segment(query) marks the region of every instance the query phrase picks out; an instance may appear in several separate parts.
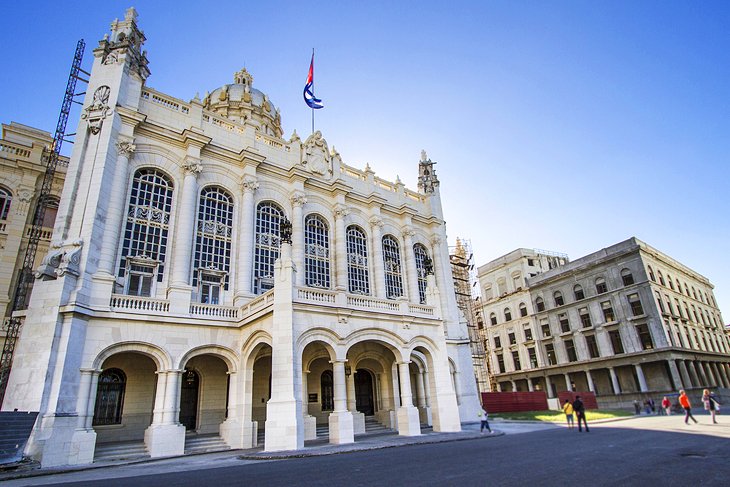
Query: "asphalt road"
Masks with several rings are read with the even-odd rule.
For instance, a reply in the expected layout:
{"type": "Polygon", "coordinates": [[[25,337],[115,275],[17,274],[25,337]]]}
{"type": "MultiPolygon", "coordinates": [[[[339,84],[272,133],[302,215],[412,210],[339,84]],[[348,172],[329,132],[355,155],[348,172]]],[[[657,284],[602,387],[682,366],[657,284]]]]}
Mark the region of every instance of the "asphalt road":
{"type": "Polygon", "coordinates": [[[178,459],[180,472],[173,467],[156,474],[154,463],[118,468],[102,469],[85,474],[95,476],[92,480],[82,480],[81,473],[12,481],[6,485],[32,485],[39,481],[64,485],[101,486],[206,486],[210,485],[293,486],[462,486],[537,485],[586,486],[621,485],[664,486],[730,485],[730,418],[721,417],[727,424],[710,425],[708,416],[699,417],[702,424],[685,426],[680,417],[656,417],[593,425],[590,433],[580,433],[562,428],[539,429],[528,433],[446,443],[418,445],[316,457],[269,461],[242,461],[228,456],[218,464],[211,460],[196,467],[178,459]]]}

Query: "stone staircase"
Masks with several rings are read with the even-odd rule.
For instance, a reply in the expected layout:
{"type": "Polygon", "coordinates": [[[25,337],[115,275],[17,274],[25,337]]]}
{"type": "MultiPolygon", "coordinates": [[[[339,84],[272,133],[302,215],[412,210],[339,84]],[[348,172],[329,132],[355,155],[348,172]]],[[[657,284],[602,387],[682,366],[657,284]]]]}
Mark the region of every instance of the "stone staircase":
{"type": "Polygon", "coordinates": [[[392,429],[385,426],[376,420],[374,416],[365,416],[365,434],[369,435],[384,434],[391,434],[397,432],[392,429]]]}
{"type": "Polygon", "coordinates": [[[38,412],[29,412],[5,411],[0,413],[0,464],[13,463],[21,460],[24,448],[28,440],[37,416],[38,412]]]}
{"type": "Polygon", "coordinates": [[[230,446],[216,433],[208,434],[199,434],[192,432],[186,433],[185,446],[184,454],[197,453],[202,453],[222,451],[231,450],[230,446]]]}
{"type": "Polygon", "coordinates": [[[133,441],[103,443],[97,443],[94,455],[94,462],[100,462],[124,460],[133,460],[151,458],[142,439],[133,441]]]}

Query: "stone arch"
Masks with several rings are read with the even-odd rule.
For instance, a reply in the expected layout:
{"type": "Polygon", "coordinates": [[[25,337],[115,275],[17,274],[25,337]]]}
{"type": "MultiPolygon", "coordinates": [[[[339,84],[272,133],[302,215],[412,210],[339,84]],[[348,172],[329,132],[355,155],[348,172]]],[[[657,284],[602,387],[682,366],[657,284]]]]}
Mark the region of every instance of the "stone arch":
{"type": "Polygon", "coordinates": [[[235,373],[237,370],[237,364],[240,358],[238,354],[229,348],[218,345],[205,345],[203,346],[195,347],[181,356],[176,365],[178,369],[182,369],[188,361],[194,357],[207,354],[216,356],[224,361],[228,368],[228,373],[235,373]]]}
{"type": "Polygon", "coordinates": [[[246,341],[242,347],[241,357],[246,368],[252,367],[259,351],[265,346],[272,347],[272,339],[270,334],[262,330],[258,330],[251,335],[246,341]]]}
{"type": "Polygon", "coordinates": [[[266,202],[273,202],[281,208],[287,218],[291,220],[292,210],[291,203],[289,199],[289,193],[279,186],[272,182],[261,179],[259,179],[259,187],[255,193],[255,199],[253,207],[255,212],[260,204],[266,202]]]}
{"type": "Polygon", "coordinates": [[[127,186],[127,194],[134,174],[138,169],[145,167],[153,167],[162,171],[169,177],[173,184],[173,189],[181,188],[181,165],[183,160],[183,156],[161,147],[155,145],[139,144],[136,148],[129,162],[130,170],[130,177],[127,186]]]}
{"type": "Polygon", "coordinates": [[[301,355],[306,347],[311,343],[321,341],[330,354],[330,358],[334,359],[338,357],[338,351],[341,351],[342,346],[340,344],[342,338],[337,335],[333,330],[320,327],[312,328],[301,334],[297,341],[298,353],[301,355]]]}
{"type": "Polygon", "coordinates": [[[102,350],[97,354],[92,363],[92,368],[99,370],[107,359],[113,355],[125,352],[133,352],[142,354],[152,359],[156,366],[158,371],[171,370],[173,362],[168,352],[157,346],[150,343],[131,341],[114,344],[102,350]]]}
{"type": "Polygon", "coordinates": [[[355,345],[362,342],[369,341],[381,343],[393,353],[397,362],[403,361],[403,348],[405,344],[397,335],[388,331],[374,328],[366,328],[354,332],[345,338],[346,344],[346,348],[345,353],[355,345]]]}

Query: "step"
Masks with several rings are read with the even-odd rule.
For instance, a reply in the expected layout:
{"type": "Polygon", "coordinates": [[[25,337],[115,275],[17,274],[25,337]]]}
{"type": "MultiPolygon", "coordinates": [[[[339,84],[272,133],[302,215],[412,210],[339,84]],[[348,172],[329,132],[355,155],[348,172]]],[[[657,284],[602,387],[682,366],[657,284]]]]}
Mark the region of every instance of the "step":
{"type": "Polygon", "coordinates": [[[94,457],[94,462],[116,460],[123,460],[149,458],[150,456],[146,449],[144,442],[140,441],[117,442],[97,444],[94,457]]]}
{"type": "Polygon", "coordinates": [[[199,453],[230,450],[230,446],[217,434],[198,435],[196,434],[186,434],[185,453],[199,453]]]}
{"type": "Polygon", "coordinates": [[[2,411],[0,415],[0,464],[16,462],[22,459],[22,452],[32,431],[38,412],[32,412],[2,411]]]}

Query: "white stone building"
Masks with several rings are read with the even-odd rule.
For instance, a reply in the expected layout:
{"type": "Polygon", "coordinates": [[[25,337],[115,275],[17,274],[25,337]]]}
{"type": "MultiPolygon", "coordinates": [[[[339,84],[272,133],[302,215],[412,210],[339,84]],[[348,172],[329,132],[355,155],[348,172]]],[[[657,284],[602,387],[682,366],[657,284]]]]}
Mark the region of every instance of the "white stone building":
{"type": "Polygon", "coordinates": [[[502,391],[545,390],[550,398],[565,390],[595,391],[602,406],[620,406],[642,397],[684,389],[711,387],[730,387],[730,339],[713,294],[713,286],[709,280],[638,239],[632,238],[571,262],[563,255],[525,249],[519,249],[478,268],[483,297],[484,331],[497,384],[502,391]]]}
{"type": "Polygon", "coordinates": [[[253,77],[244,69],[235,74],[234,82],[214,90],[202,100],[185,101],[147,87],[148,63],[133,8],[94,49],[93,67],[53,233],[53,245],[40,267],[17,347],[3,410],[41,411],[26,452],[46,465],[92,463],[96,445],[124,440],[143,441],[151,457],[182,454],[189,433],[218,433],[231,448],[254,447],[261,431],[266,451],[301,449],[316,433],[316,424],[329,424],[329,442],[349,443],[364,429],[366,415],[404,435],[417,435],[425,422],[439,432],[460,431],[460,419],[470,418],[478,403],[466,328],[460,323],[454,295],[438,183],[431,160],[421,154],[418,191],[378,178],[369,167],[362,171],[346,165],[318,131],[303,141],[294,133],[289,140],[282,138],[281,116],[267,95],[253,87],[253,77]]]}

